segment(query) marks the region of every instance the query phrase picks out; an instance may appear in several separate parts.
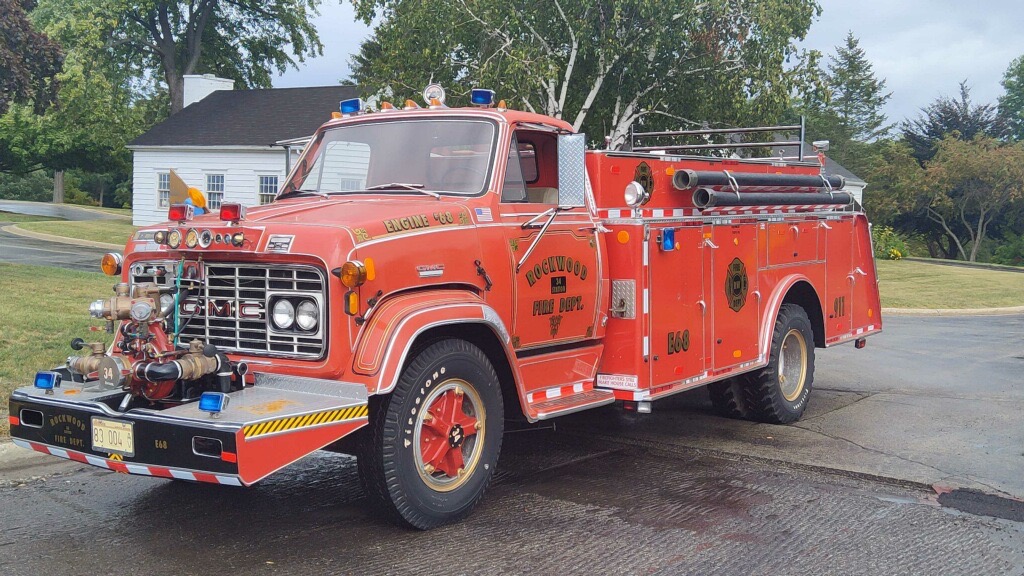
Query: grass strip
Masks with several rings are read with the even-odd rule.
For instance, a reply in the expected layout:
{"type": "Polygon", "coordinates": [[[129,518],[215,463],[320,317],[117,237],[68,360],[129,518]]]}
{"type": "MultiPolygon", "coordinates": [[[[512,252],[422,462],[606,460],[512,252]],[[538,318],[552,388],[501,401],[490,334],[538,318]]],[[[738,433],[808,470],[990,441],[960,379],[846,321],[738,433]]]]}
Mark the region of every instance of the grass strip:
{"type": "Polygon", "coordinates": [[[36,232],[77,239],[121,245],[125,244],[138,228],[132,225],[130,220],[110,219],[101,220],[66,222],[33,222],[19,225],[19,228],[36,232]]]}

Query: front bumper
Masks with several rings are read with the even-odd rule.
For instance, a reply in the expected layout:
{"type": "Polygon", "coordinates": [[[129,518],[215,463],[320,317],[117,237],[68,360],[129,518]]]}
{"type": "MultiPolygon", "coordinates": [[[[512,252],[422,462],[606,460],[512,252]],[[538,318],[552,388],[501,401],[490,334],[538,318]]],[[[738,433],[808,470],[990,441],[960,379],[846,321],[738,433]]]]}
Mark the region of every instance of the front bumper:
{"type": "Polygon", "coordinates": [[[10,401],[11,436],[18,446],[123,473],[182,479],[229,485],[249,485],[364,426],[368,420],[366,388],[357,384],[257,373],[256,385],[230,394],[229,406],[216,418],[198,410],[197,402],[160,410],[137,408],[122,413],[114,409],[126,393],[122,391],[93,391],[69,381],[49,394],[30,386],[13,391],[10,401]],[[96,420],[113,422],[131,431],[130,451],[115,451],[95,447],[96,420]]]}

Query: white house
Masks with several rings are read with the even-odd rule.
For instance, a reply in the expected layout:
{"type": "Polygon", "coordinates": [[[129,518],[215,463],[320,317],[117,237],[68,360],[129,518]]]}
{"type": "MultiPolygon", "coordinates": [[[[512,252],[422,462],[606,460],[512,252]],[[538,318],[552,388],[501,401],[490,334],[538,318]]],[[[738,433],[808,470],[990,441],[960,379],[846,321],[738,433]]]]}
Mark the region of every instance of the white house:
{"type": "Polygon", "coordinates": [[[133,223],[139,226],[165,221],[169,202],[172,169],[187,185],[205,192],[210,208],[216,209],[224,201],[255,205],[270,202],[282,184],[286,174],[287,154],[297,155],[298,149],[287,151],[274,143],[309,136],[336,111],[341,100],[358,97],[358,87],[339,86],[245,90],[233,90],[233,82],[210,75],[198,76],[185,76],[185,107],[131,142],[128,147],[133,153],[133,223]]]}

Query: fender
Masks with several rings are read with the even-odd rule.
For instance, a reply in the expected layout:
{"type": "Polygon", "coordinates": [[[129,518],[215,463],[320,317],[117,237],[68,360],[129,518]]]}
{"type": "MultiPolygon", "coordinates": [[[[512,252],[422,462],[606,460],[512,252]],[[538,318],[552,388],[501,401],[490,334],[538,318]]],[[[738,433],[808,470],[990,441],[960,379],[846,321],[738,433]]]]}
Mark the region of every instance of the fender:
{"type": "Polygon", "coordinates": [[[792,287],[801,281],[807,283],[815,293],[819,301],[819,305],[824,309],[821,303],[821,298],[810,279],[802,274],[792,274],[779,282],[768,299],[766,305],[764,318],[768,321],[762,323],[760,337],[762,362],[766,363],[769,359],[770,349],[774,327],[777,318],[783,302],[792,287]]]}
{"type": "Polygon", "coordinates": [[[402,368],[417,337],[425,331],[439,326],[470,323],[483,324],[489,327],[500,342],[513,375],[521,402],[525,396],[522,390],[521,378],[506,326],[496,311],[477,295],[467,290],[443,289],[404,293],[387,299],[375,309],[359,333],[353,361],[353,371],[370,377],[370,393],[382,394],[390,392],[396,386],[402,368]]]}

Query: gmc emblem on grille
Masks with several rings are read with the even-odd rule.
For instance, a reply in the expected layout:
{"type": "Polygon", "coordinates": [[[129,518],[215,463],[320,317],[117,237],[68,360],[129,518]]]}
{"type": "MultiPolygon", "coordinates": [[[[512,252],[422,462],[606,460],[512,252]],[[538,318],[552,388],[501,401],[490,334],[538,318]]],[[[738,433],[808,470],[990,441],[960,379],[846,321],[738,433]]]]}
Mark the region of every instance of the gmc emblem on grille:
{"type": "Polygon", "coordinates": [[[247,301],[237,302],[233,300],[205,300],[201,298],[187,298],[181,305],[181,314],[191,315],[203,312],[206,317],[221,318],[235,318],[236,310],[238,319],[262,319],[264,315],[263,303],[256,301],[247,301]]]}

